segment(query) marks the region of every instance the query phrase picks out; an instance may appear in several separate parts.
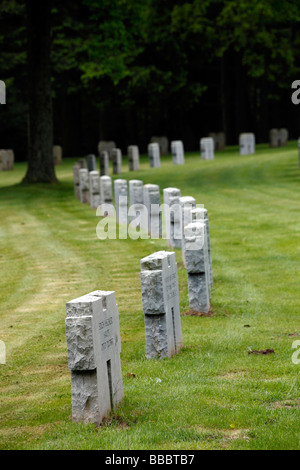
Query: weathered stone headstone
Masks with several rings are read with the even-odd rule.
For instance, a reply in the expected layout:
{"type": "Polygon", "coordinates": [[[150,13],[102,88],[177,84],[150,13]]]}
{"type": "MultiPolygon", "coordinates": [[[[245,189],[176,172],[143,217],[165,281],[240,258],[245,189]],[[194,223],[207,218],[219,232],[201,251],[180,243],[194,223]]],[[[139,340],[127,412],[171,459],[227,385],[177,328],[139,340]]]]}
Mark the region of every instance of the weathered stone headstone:
{"type": "Polygon", "coordinates": [[[87,162],[88,170],[89,172],[98,170],[97,169],[96,158],[94,154],[91,154],[87,156],[87,162]]]}
{"type": "Polygon", "coordinates": [[[14,168],[14,154],[13,150],[8,149],[6,150],[0,150],[0,171],[12,171],[14,168]]]}
{"type": "Polygon", "coordinates": [[[180,201],[181,193],[180,189],[170,187],[163,190],[163,196],[164,200],[165,210],[169,207],[169,214],[165,214],[166,236],[167,241],[167,245],[172,248],[180,248],[182,243],[182,239],[181,217],[179,208],[180,206],[180,201]]]}
{"type": "Polygon", "coordinates": [[[124,179],[116,179],[114,182],[115,207],[116,211],[116,217],[117,223],[127,225],[128,223],[128,182],[124,179]]]}
{"type": "Polygon", "coordinates": [[[253,133],[243,133],[239,135],[240,155],[247,155],[254,154],[255,152],[255,137],[253,133]]]}
{"type": "Polygon", "coordinates": [[[206,160],[210,160],[214,159],[214,142],[213,138],[209,137],[205,137],[207,138],[202,138],[200,141],[200,145],[201,155],[202,159],[206,160]]]}
{"type": "Polygon", "coordinates": [[[79,200],[80,200],[80,183],[79,172],[81,168],[80,164],[78,163],[77,163],[73,165],[73,172],[74,186],[74,190],[75,198],[79,200]]]}
{"type": "Polygon", "coordinates": [[[122,172],[122,153],[120,149],[113,149],[111,153],[111,156],[113,164],[113,174],[121,174],[122,172]]]}
{"type": "Polygon", "coordinates": [[[137,224],[141,229],[146,230],[148,221],[146,220],[146,216],[144,202],[144,185],[143,181],[139,180],[129,180],[129,203],[130,209],[129,220],[131,221],[135,219],[139,219],[141,223],[137,224]]]}
{"type": "Polygon", "coordinates": [[[144,258],[141,261],[141,285],[143,309],[145,323],[146,345],[146,356],[148,359],[155,358],[165,358],[170,357],[179,352],[182,347],[182,336],[180,312],[178,278],[176,258],[175,253],[171,252],[161,251],[144,258]]]}
{"type": "Polygon", "coordinates": [[[280,139],[279,130],[277,129],[271,129],[269,133],[270,141],[270,147],[274,148],[279,146],[280,144],[280,139]]]}
{"type": "Polygon", "coordinates": [[[108,176],[101,176],[100,179],[100,189],[101,199],[102,203],[108,204],[112,204],[113,202],[112,177],[108,176]]]}
{"type": "Polygon", "coordinates": [[[150,184],[146,184],[144,187],[144,204],[148,212],[148,232],[151,238],[159,239],[162,235],[162,220],[161,207],[160,188],[158,185],[150,184]]]}
{"type": "Polygon", "coordinates": [[[215,133],[213,132],[209,134],[208,137],[213,138],[214,142],[214,147],[215,151],[222,151],[225,149],[226,145],[226,137],[224,132],[215,133]]]}
{"type": "Polygon", "coordinates": [[[115,292],[97,291],[66,303],[66,332],[68,356],[68,365],[71,372],[72,416],[75,423],[92,423],[99,426],[104,418],[123,400],[124,396],[120,355],[121,348],[119,318],[118,307],[116,303],[115,292]]]}
{"type": "Polygon", "coordinates": [[[53,146],[53,153],[54,163],[55,165],[59,165],[62,164],[63,152],[62,147],[57,145],[53,146]]]}
{"type": "Polygon", "coordinates": [[[101,176],[100,179],[100,187],[101,205],[103,205],[102,210],[102,215],[113,215],[114,211],[113,204],[113,195],[112,182],[112,178],[109,176],[101,176]]]}
{"type": "Polygon", "coordinates": [[[133,145],[128,147],[128,152],[127,150],[129,166],[129,171],[138,171],[139,169],[139,161],[140,157],[139,154],[139,150],[138,146],[133,146],[133,145]]]}
{"type": "Polygon", "coordinates": [[[160,157],[160,149],[158,143],[150,143],[148,146],[148,152],[150,167],[154,168],[158,168],[161,166],[160,157]]]}
{"type": "Polygon", "coordinates": [[[151,138],[150,143],[157,143],[159,146],[161,156],[162,155],[167,155],[169,151],[169,141],[167,137],[165,136],[161,136],[157,137],[155,136],[151,138]]]}
{"type": "Polygon", "coordinates": [[[90,204],[91,208],[96,209],[100,206],[101,202],[100,180],[100,176],[98,171],[94,170],[96,171],[92,171],[89,173],[90,189],[90,204]]]}
{"type": "Polygon", "coordinates": [[[195,222],[200,222],[205,223],[206,229],[206,234],[208,254],[209,270],[209,285],[211,289],[211,287],[213,283],[213,276],[212,263],[211,248],[210,233],[209,222],[208,213],[207,209],[198,207],[196,208],[191,210],[192,223],[195,222]]]}
{"type": "Polygon", "coordinates": [[[184,245],[185,253],[185,259],[188,278],[189,304],[191,309],[200,313],[208,313],[210,308],[210,292],[209,269],[208,248],[207,244],[206,227],[205,223],[198,222],[194,222],[184,227],[184,233],[185,241],[184,245]]]}
{"type": "Polygon", "coordinates": [[[192,222],[192,218],[191,211],[196,208],[196,199],[190,196],[179,197],[179,203],[181,207],[181,240],[182,256],[182,260],[185,267],[185,250],[184,245],[185,241],[184,234],[184,227],[192,222]]]}
{"type": "Polygon", "coordinates": [[[116,148],[116,143],[113,141],[100,141],[98,144],[98,150],[99,156],[102,151],[107,151],[109,155],[109,158],[111,158],[111,154],[112,150],[116,148]]]}
{"type": "Polygon", "coordinates": [[[108,151],[102,151],[99,156],[100,170],[100,175],[103,176],[108,176],[109,174],[109,155],[108,151]]]}
{"type": "Polygon", "coordinates": [[[171,149],[173,164],[177,165],[181,165],[185,163],[184,149],[183,142],[181,141],[172,141],[171,144],[171,149]]]}
{"type": "Polygon", "coordinates": [[[286,146],[288,141],[289,134],[287,129],[283,128],[282,128],[280,129],[279,130],[280,145],[282,146],[286,146]]]}
{"type": "Polygon", "coordinates": [[[79,172],[80,193],[80,199],[81,203],[86,204],[90,204],[89,182],[89,173],[87,169],[80,169],[79,172]]]}

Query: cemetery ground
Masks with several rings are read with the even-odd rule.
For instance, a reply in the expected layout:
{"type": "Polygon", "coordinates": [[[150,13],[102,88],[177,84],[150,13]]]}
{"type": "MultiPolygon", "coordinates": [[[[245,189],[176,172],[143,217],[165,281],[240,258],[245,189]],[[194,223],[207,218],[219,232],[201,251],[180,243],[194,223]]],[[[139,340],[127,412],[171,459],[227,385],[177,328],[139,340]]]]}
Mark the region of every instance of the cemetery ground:
{"type": "Polygon", "coordinates": [[[0,319],[0,339],[6,344],[6,365],[0,365],[0,449],[108,449],[118,450],[275,449],[299,449],[300,432],[299,407],[299,354],[293,362],[293,343],[300,338],[300,301],[299,290],[300,268],[300,177],[297,142],[290,142],[287,147],[272,149],[267,145],[258,145],[255,155],[240,157],[238,147],[230,147],[210,161],[201,160],[199,152],[186,153],[185,166],[173,166],[171,156],[162,157],[162,167],[150,169],[147,156],[142,156],[140,171],[128,173],[125,158],[122,177],[160,185],[161,191],[168,186],[180,188],[183,196],[194,196],[198,204],[204,204],[209,214],[214,279],[211,314],[204,316],[188,315],[187,275],[181,261],[181,250],[175,249],[179,278],[183,347],[179,354],[169,359],[147,360],[145,356],[145,335],[140,284],[140,259],[154,252],[167,249],[166,240],[98,240],[96,236],[97,213],[74,198],[72,165],[76,159],[66,159],[56,170],[60,183],[56,185],[23,186],[19,184],[26,171],[26,163],[16,163],[14,172],[0,173],[1,252],[0,319]],[[119,308],[122,349],[121,357],[125,397],[123,404],[97,429],[92,425],[79,425],[72,422],[70,373],[68,369],[65,326],[66,302],[98,289],[115,291],[119,308]],[[269,354],[254,354],[267,349],[274,350],[269,354]]]}

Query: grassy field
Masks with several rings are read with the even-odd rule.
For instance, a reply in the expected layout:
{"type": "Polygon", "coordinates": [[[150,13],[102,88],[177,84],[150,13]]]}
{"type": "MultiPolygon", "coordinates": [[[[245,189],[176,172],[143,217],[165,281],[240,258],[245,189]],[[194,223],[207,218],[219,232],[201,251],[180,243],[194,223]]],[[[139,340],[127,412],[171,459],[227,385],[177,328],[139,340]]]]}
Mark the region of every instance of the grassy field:
{"type": "Polygon", "coordinates": [[[124,179],[135,178],[164,187],[173,186],[181,189],[182,195],[195,197],[198,204],[204,204],[209,213],[213,264],[212,315],[204,317],[188,316],[187,276],[181,261],[181,251],[175,250],[178,267],[184,348],[176,357],[164,360],[146,360],[144,322],[140,289],[140,259],[158,250],[167,249],[165,240],[98,240],[96,236],[97,213],[74,198],[72,170],[73,160],[66,160],[57,170],[59,185],[30,187],[19,184],[26,170],[25,164],[17,163],[14,172],[0,173],[0,262],[1,274],[0,297],[0,340],[6,344],[6,365],[0,365],[0,449],[147,449],[151,450],[242,449],[300,449],[300,430],[299,365],[292,362],[293,342],[300,339],[300,298],[299,291],[300,269],[300,174],[296,141],[284,148],[271,149],[266,145],[257,146],[256,155],[241,157],[236,146],[216,155],[215,161],[202,161],[199,153],[187,154],[184,167],[172,166],[170,155],[163,158],[161,169],[150,169],[145,155],[139,172],[130,174],[124,161],[124,179]],[[70,376],[68,368],[65,329],[65,302],[97,289],[115,291],[119,307],[122,348],[121,360],[125,393],[125,401],[101,427],[77,425],[72,422],[70,376]],[[256,355],[248,351],[274,348],[274,354],[256,355]]]}

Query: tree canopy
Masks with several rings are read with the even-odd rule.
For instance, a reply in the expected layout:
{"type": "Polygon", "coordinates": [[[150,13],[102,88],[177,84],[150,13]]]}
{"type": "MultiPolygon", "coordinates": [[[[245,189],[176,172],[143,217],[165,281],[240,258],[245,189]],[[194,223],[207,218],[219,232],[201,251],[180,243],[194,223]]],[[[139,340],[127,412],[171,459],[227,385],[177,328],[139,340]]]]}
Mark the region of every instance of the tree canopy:
{"type": "MultiPolygon", "coordinates": [[[[293,0],[133,0],[80,0],[76,2],[51,0],[51,79],[53,106],[54,141],[62,145],[66,155],[77,155],[87,152],[94,152],[99,139],[114,139],[122,149],[133,143],[145,148],[151,136],[157,134],[184,140],[187,149],[197,149],[200,138],[214,131],[225,131],[228,143],[237,143],[238,133],[249,130],[256,133],[258,141],[266,141],[271,127],[288,127],[291,134],[298,138],[299,119],[296,107],[291,104],[291,84],[299,74],[300,34],[300,3],[293,0]]],[[[0,62],[1,78],[7,85],[7,105],[1,108],[1,138],[3,147],[15,147],[21,159],[26,158],[27,135],[29,106],[28,91],[29,74],[26,62],[28,47],[25,1],[2,0],[0,7],[0,62]]]]}

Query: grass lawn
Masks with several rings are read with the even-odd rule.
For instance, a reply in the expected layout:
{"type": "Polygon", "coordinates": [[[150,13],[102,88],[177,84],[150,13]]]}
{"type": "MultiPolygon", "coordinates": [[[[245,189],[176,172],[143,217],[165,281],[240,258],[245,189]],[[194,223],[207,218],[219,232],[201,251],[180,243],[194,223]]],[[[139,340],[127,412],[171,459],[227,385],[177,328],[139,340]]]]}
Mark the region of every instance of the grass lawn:
{"type": "Polygon", "coordinates": [[[236,146],[216,155],[215,161],[202,161],[199,153],[187,153],[185,166],[173,166],[170,156],[164,157],[161,169],[151,169],[144,155],[139,173],[128,173],[126,160],[122,177],[161,185],[161,189],[171,186],[180,188],[183,196],[194,196],[198,204],[204,204],[209,214],[214,279],[211,316],[199,317],[184,315],[188,308],[187,277],[181,261],[181,251],[176,249],[179,277],[184,348],[175,358],[162,360],[146,360],[144,323],[140,286],[140,259],[158,250],[167,249],[165,240],[98,240],[96,236],[97,212],[75,200],[73,189],[72,159],[67,159],[57,170],[59,185],[20,186],[20,182],[26,171],[26,164],[16,163],[14,172],[0,173],[0,264],[1,274],[0,297],[0,340],[6,344],[6,365],[0,365],[0,449],[147,449],[151,450],[240,449],[299,449],[300,437],[299,365],[292,362],[293,342],[300,339],[300,216],[300,174],[296,141],[283,148],[271,149],[266,145],[259,145],[255,155],[241,157],[236,146]],[[65,329],[65,303],[96,289],[115,291],[119,308],[122,348],[121,360],[125,393],[125,401],[101,427],[77,425],[72,422],[70,375],[68,368],[65,329]],[[274,349],[275,353],[267,355],[248,354],[250,350],[274,349]]]}

